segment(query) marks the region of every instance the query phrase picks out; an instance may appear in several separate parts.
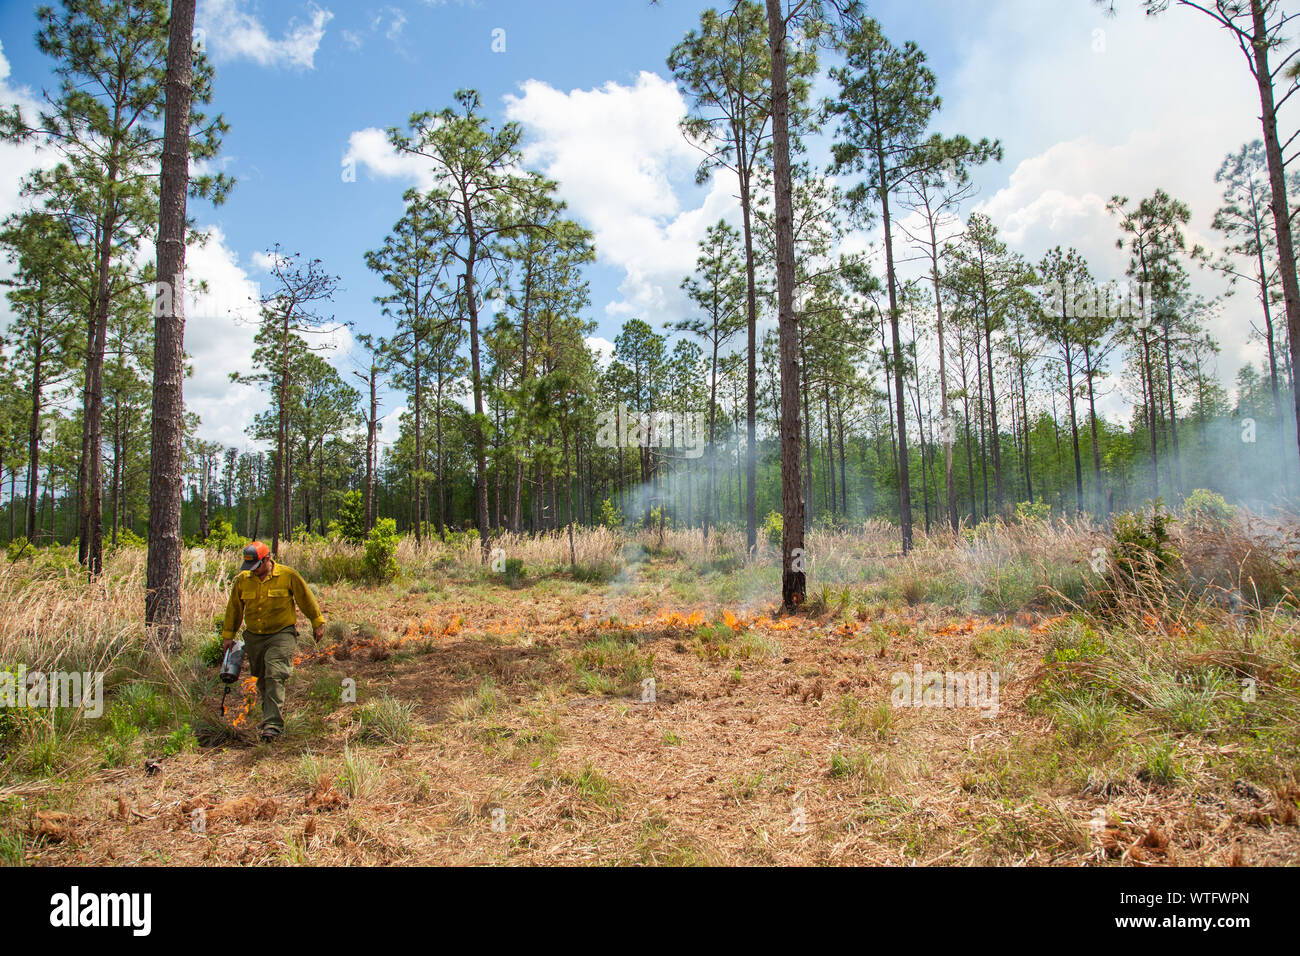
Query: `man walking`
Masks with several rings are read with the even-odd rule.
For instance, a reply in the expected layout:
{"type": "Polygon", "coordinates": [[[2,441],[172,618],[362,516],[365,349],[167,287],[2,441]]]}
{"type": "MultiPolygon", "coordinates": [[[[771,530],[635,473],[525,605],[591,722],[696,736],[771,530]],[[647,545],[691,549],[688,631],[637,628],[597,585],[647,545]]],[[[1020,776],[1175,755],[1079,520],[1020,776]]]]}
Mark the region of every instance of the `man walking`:
{"type": "Polygon", "coordinates": [[[274,741],[284,730],[283,710],[285,698],[285,684],[291,675],[297,635],[295,605],[312,624],[314,640],[320,641],[326,623],[316,599],[299,573],[272,560],[265,544],[254,541],[243,550],[244,561],[234,582],[226,610],[222,630],[223,644],[227,650],[234,644],[236,631],[243,622],[246,655],[262,702],[261,740],[274,741]]]}

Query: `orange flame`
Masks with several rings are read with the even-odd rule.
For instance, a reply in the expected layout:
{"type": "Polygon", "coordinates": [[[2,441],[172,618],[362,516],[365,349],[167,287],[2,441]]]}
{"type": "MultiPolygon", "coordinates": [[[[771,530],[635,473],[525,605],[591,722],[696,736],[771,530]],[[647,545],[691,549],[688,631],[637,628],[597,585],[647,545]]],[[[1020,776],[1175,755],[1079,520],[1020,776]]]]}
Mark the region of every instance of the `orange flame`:
{"type": "Polygon", "coordinates": [[[237,728],[244,727],[253,699],[256,695],[256,687],[257,679],[252,676],[241,678],[239,684],[242,695],[240,702],[240,710],[231,720],[231,726],[237,728]]]}

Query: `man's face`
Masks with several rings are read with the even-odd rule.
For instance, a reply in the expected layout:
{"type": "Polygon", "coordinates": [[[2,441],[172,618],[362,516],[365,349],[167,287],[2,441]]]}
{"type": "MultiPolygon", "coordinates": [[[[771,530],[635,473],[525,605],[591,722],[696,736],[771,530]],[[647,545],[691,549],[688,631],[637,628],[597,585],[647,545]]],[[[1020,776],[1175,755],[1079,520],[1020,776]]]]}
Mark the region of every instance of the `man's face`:
{"type": "Polygon", "coordinates": [[[271,560],[269,557],[262,560],[260,564],[253,570],[253,574],[263,580],[269,575],[271,568],[271,560]]]}

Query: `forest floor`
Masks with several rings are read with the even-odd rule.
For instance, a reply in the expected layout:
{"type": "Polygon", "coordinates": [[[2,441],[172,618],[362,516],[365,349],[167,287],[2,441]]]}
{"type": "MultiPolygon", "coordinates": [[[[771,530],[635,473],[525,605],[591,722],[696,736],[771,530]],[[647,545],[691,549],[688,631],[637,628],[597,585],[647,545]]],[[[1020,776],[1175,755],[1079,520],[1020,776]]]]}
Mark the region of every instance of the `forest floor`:
{"type": "Polygon", "coordinates": [[[303,622],[285,736],[269,746],[255,739],[259,709],[250,679],[238,685],[221,717],[219,684],[199,668],[184,731],[173,730],[153,696],[120,683],[107,728],[37,757],[17,746],[0,778],[0,848],[7,863],[44,865],[381,864],[1274,865],[1300,863],[1296,627],[1274,621],[1246,640],[1217,623],[1189,629],[1183,617],[1108,628],[1080,610],[1035,606],[991,612],[874,592],[821,589],[798,616],[780,615],[774,600],[719,601],[708,592],[733,592],[737,572],[726,561],[705,565],[669,548],[642,553],[609,580],[583,581],[561,570],[510,577],[465,569],[373,588],[341,582],[315,585],[332,626],[318,646],[303,622]],[[897,706],[899,678],[919,671],[997,675],[997,695],[974,706],[897,706]],[[1245,673],[1259,696],[1239,692],[1237,675],[1245,673]],[[144,730],[122,732],[127,714],[144,730]]]}

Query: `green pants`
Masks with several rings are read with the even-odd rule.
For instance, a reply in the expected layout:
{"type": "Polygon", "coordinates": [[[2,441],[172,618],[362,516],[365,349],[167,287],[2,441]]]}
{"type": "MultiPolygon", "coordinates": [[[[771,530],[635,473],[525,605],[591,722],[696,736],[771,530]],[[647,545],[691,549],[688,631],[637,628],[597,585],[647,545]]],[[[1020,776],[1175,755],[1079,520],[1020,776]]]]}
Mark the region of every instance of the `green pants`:
{"type": "Polygon", "coordinates": [[[292,675],[292,661],[297,649],[297,632],[295,627],[289,627],[273,634],[256,634],[249,631],[244,632],[246,654],[248,658],[251,673],[257,680],[258,693],[261,700],[263,717],[261,728],[284,732],[283,710],[285,701],[285,684],[292,675]]]}

